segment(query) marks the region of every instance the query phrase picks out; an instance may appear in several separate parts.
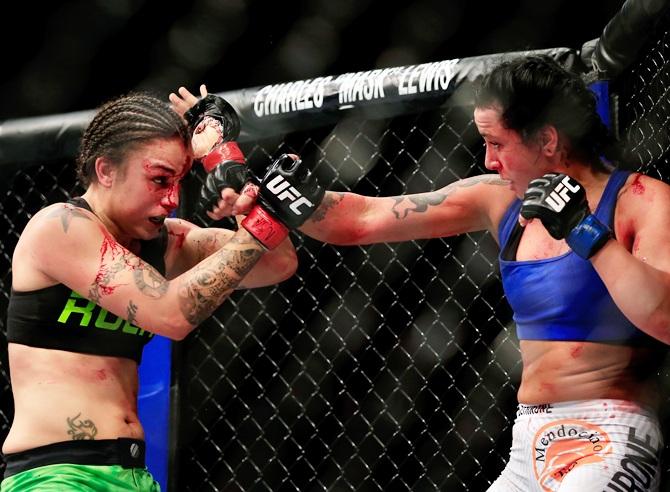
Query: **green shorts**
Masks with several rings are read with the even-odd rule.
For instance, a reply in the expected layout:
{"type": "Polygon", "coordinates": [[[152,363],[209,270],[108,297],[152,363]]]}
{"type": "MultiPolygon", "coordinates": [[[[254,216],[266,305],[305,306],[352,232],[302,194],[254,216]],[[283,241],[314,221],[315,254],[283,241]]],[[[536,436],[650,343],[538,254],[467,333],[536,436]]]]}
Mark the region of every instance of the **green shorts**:
{"type": "Polygon", "coordinates": [[[0,492],[58,491],[117,492],[131,491],[140,492],[160,492],[160,487],[147,470],[145,464],[145,442],[140,440],[124,438],[106,440],[84,440],[59,442],[5,455],[6,464],[5,478],[0,485],[0,492]]]}
{"type": "Polygon", "coordinates": [[[85,492],[125,492],[129,491],[144,492],[160,492],[160,486],[153,478],[146,468],[124,468],[119,465],[104,466],[63,464],[55,464],[31,469],[11,476],[3,480],[0,486],[0,492],[29,492],[33,491],[56,492],[74,491],[85,492]]]}

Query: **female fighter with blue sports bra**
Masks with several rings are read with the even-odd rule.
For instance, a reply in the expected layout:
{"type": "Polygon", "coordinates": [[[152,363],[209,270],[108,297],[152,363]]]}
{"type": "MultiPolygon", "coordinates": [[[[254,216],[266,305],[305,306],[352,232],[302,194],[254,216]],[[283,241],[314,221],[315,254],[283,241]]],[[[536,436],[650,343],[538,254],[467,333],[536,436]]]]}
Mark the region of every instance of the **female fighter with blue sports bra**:
{"type": "MultiPolygon", "coordinates": [[[[519,337],[523,366],[511,452],[507,467],[490,488],[489,492],[658,490],[660,474],[659,460],[663,444],[655,409],[653,380],[670,338],[670,186],[641,174],[616,170],[601,161],[601,154],[614,162],[613,144],[595,109],[595,98],[580,78],[547,57],[529,56],[499,65],[484,77],[476,93],[474,120],[485,142],[485,168],[498,173],[463,179],[434,192],[394,197],[368,197],[350,193],[327,192],[322,204],[300,230],[313,238],[340,245],[367,244],[448,236],[487,229],[501,246],[500,267],[506,295],[513,309],[519,337]]],[[[212,211],[215,216],[228,214],[228,204],[220,202],[212,211]]]]}
{"type": "MultiPolygon", "coordinates": [[[[194,153],[218,176],[245,176],[242,154],[231,139],[240,128],[233,109],[227,104],[212,104],[208,97],[180,99],[174,107],[149,95],[140,93],[120,97],[102,105],[83,135],[78,163],[80,179],[87,188],[82,197],[49,206],[35,214],[24,229],[14,252],[12,292],[8,310],[8,350],[15,414],[3,448],[7,465],[1,491],[156,491],[160,489],[144,465],[144,434],[137,414],[138,366],[144,345],[154,333],[178,340],[183,339],[237,288],[249,288],[277,283],[293,274],[297,263],[295,251],[286,238],[288,227],[300,223],[290,216],[293,212],[276,207],[270,213],[259,204],[236,231],[198,227],[186,221],[169,217],[178,205],[180,182],[191,166],[194,153]],[[186,108],[190,129],[182,118],[186,108]]],[[[268,179],[281,173],[289,158],[270,168],[268,179]]],[[[307,218],[313,210],[303,205],[300,216],[307,218]]],[[[259,202],[266,191],[261,180],[259,202]]]]}

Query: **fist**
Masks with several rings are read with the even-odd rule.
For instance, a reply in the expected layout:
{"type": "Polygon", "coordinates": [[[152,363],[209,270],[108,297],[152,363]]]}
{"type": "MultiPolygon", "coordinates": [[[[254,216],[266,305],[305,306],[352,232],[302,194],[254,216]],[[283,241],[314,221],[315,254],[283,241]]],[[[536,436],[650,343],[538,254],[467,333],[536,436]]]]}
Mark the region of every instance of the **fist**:
{"type": "Polygon", "coordinates": [[[531,181],[525,194],[520,213],[522,217],[526,219],[539,218],[546,229],[556,239],[565,239],[570,248],[579,256],[585,259],[589,258],[602,248],[613,236],[612,231],[594,215],[590,213],[584,188],[578,183],[567,175],[550,173],[531,181]]]}
{"type": "Polygon", "coordinates": [[[297,155],[291,154],[283,154],[269,168],[260,183],[256,206],[252,209],[247,217],[240,224],[267,249],[272,249],[278,246],[287,236],[290,228],[299,227],[309,218],[319,205],[324,196],[325,190],[321,188],[297,155]]]}
{"type": "Polygon", "coordinates": [[[206,211],[211,209],[218,204],[222,197],[221,192],[227,188],[231,188],[235,194],[239,194],[243,188],[251,178],[250,172],[246,164],[230,160],[226,160],[216,166],[213,171],[207,174],[204,185],[201,189],[199,204],[200,208],[206,211]]]}
{"type": "Polygon", "coordinates": [[[577,182],[567,175],[550,173],[531,181],[524,196],[520,213],[523,218],[528,219],[539,218],[550,235],[556,239],[563,239],[590,213],[584,188],[577,182]]]}
{"type": "Polygon", "coordinates": [[[192,132],[198,132],[199,127],[206,125],[215,122],[220,125],[220,129],[222,142],[238,140],[240,132],[240,123],[239,118],[233,107],[221,97],[214,94],[208,94],[199,100],[189,109],[185,112],[184,116],[192,132]]]}
{"type": "Polygon", "coordinates": [[[290,228],[296,228],[303,224],[312,214],[322,201],[325,191],[318,183],[302,160],[295,154],[283,154],[270,166],[260,183],[259,188],[258,203],[272,215],[290,228]]]}

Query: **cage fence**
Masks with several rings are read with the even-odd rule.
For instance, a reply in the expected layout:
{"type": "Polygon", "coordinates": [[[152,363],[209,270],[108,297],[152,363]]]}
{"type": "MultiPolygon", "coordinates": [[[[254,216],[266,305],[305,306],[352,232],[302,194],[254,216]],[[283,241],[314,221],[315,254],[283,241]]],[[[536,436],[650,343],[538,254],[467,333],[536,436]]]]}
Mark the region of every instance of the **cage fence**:
{"type": "MultiPolygon", "coordinates": [[[[176,402],[173,424],[176,429],[171,489],[183,491],[280,491],[485,490],[501,471],[508,457],[521,364],[518,343],[499,279],[496,242],[485,232],[457,237],[368,246],[334,247],[292,232],[299,258],[298,272],[277,286],[238,292],[186,340],[175,346],[176,402]]],[[[328,126],[242,143],[252,170],[259,174],[272,157],[284,152],[295,152],[312,164],[320,182],[328,189],[383,196],[431,190],[482,171],[483,150],[468,105],[447,103],[415,113],[373,120],[354,114],[328,126]]],[[[618,113],[617,124],[631,162],[650,175],[668,181],[670,142],[668,135],[670,76],[668,30],[666,20],[632,67],[612,83],[618,113]]],[[[72,159],[63,159],[20,168],[1,185],[0,310],[5,314],[11,283],[11,255],[25,222],[41,207],[79,194],[72,159]]],[[[3,315],[0,320],[0,439],[4,439],[13,415],[3,315]]],[[[184,185],[183,216],[203,225],[212,225],[193,205],[202,175],[195,172],[184,185]]],[[[669,401],[670,364],[666,363],[659,375],[662,396],[669,401]]],[[[662,404],[661,418],[666,430],[670,411],[662,404]]],[[[664,484],[668,482],[670,467],[663,463],[664,484]]],[[[214,225],[229,227],[226,221],[214,225]]]]}

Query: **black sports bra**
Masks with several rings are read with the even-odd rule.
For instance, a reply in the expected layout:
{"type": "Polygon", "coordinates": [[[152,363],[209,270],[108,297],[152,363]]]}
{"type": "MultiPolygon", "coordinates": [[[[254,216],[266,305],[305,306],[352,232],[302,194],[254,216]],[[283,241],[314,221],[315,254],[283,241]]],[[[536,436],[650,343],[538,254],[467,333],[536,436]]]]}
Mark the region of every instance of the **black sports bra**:
{"type": "MultiPolygon", "coordinates": [[[[97,355],[128,358],[140,363],[144,345],[153,337],[152,333],[146,331],[111,313],[62,284],[32,291],[16,291],[12,289],[7,314],[7,342],[43,348],[97,355]]],[[[156,239],[141,242],[140,257],[164,275],[165,271],[164,256],[167,245],[167,231],[164,226],[156,239]]],[[[91,211],[89,204],[82,198],[78,197],[68,201],[68,203],[91,211]]]]}

